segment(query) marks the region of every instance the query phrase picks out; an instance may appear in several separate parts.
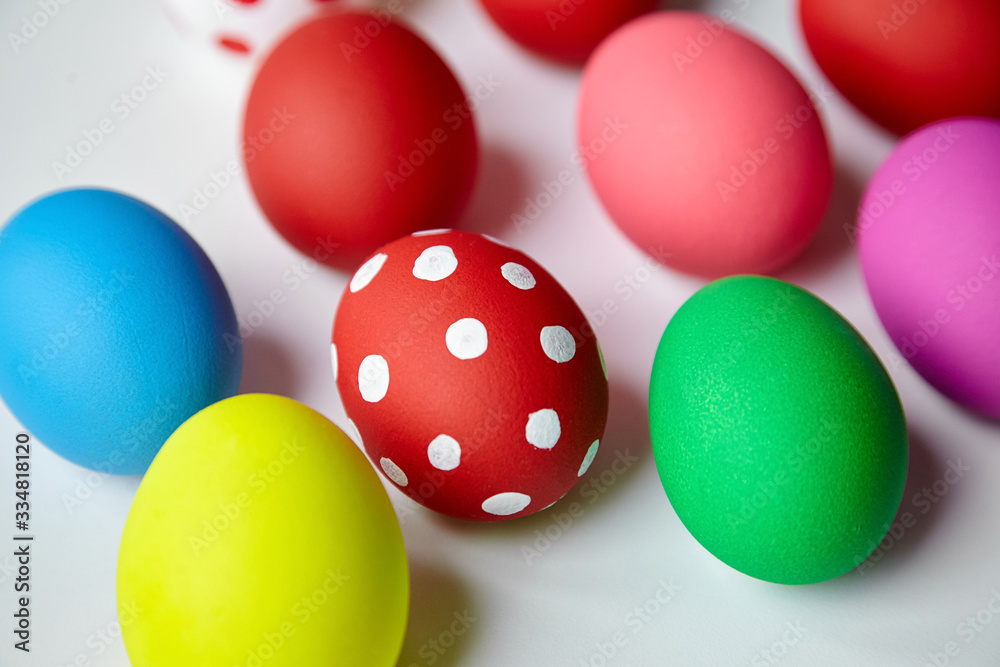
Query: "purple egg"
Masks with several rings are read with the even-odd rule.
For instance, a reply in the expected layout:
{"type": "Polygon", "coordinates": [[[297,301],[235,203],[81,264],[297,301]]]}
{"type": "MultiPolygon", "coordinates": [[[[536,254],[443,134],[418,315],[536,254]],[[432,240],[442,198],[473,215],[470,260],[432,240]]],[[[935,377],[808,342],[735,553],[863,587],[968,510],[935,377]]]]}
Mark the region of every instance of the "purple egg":
{"type": "Polygon", "coordinates": [[[863,198],[858,219],[860,259],[868,289],[879,318],[902,356],[936,389],[961,405],[994,418],[1000,418],[1000,121],[986,118],[954,118],[927,125],[904,138],[871,180],[863,198]]]}

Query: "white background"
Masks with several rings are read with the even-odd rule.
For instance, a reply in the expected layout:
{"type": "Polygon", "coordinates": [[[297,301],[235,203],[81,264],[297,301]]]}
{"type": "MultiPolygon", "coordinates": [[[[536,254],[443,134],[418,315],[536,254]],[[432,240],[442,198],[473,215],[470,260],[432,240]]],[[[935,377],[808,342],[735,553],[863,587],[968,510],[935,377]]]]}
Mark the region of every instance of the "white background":
{"type": "MultiPolygon", "coordinates": [[[[1000,617],[969,636],[959,624],[985,607],[1000,585],[1000,429],[962,411],[935,393],[906,364],[892,363],[894,349],[880,327],[866,296],[854,251],[841,227],[852,220],[862,186],[891,148],[894,139],[875,128],[834,93],[821,108],[839,164],[836,195],[823,230],[803,258],[778,276],[813,291],[850,319],[887,363],[905,404],[911,430],[911,471],[902,510],[913,512],[917,522],[871,567],[813,587],[786,587],[759,582],[731,570],[704,551],[681,526],[661,488],[649,450],[645,399],[655,346],[672,313],[703,283],[661,268],[629,298],[615,290],[626,275],[644,278],[647,261],[610,223],[580,175],[535,223],[517,230],[510,220],[571,162],[579,71],[547,64],[512,46],[472,0],[411,0],[403,17],[440,51],[470,91],[479,76],[492,75],[502,86],[476,110],[483,155],[481,178],[463,227],[499,236],[531,255],[560,280],[586,312],[613,298],[620,309],[597,329],[611,370],[611,419],[600,455],[579,489],[550,511],[503,525],[479,525],[446,519],[419,508],[401,513],[413,580],[413,613],[400,666],[486,667],[603,664],[598,648],[621,631],[624,643],[607,665],[768,665],[767,650],[788,665],[922,665],[953,640],[961,652],[949,664],[977,666],[1000,664],[1000,617]],[[959,460],[971,469],[926,511],[912,499],[959,460]],[[453,614],[467,612],[477,620],[442,656],[424,644],[448,632],[453,614]],[[613,469],[617,451],[638,455],[638,462],[620,474],[613,469]],[[663,580],[681,588],[666,605],[655,601],[663,580]],[[558,519],[575,500],[583,513],[563,528],[558,519]],[[529,564],[523,548],[542,548],[529,564]],[[645,605],[652,612],[640,620],[634,609],[645,605]]],[[[152,0],[73,0],[17,54],[5,36],[38,8],[32,0],[2,0],[0,58],[0,221],[28,201],[59,186],[96,185],[128,191],[179,219],[179,208],[237,153],[239,121],[252,70],[248,64],[180,40],[152,0]],[[147,67],[160,65],[168,78],[64,182],[57,181],[51,164],[110,112],[111,102],[140,82],[147,67]]],[[[33,653],[13,651],[12,621],[13,445],[21,426],[0,406],[0,666],[64,667],[80,657],[97,667],[128,665],[120,639],[106,644],[100,633],[117,634],[114,577],[118,540],[138,478],[100,479],[38,447],[33,450],[32,531],[36,536],[32,575],[33,653]],[[65,497],[90,495],[70,512],[65,497]]],[[[321,267],[294,293],[281,279],[300,259],[263,220],[244,181],[239,179],[186,227],[212,257],[228,286],[240,318],[274,289],[285,289],[289,300],[246,341],[243,390],[290,395],[346,425],[329,368],[329,331],[345,275],[321,267]]],[[[724,0],[684,5],[715,13],[730,8],[744,28],[779,54],[812,90],[830,90],[806,52],[790,0],[724,0]]],[[[392,489],[398,511],[413,504],[392,489]]]]}

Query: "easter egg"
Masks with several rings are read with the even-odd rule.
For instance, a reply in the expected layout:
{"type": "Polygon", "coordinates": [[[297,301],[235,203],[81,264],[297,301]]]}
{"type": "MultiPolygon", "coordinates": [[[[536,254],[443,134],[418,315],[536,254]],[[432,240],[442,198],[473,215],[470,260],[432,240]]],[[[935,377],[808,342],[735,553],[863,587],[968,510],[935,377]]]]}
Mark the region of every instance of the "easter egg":
{"type": "Polygon", "coordinates": [[[446,64],[422,39],[395,21],[382,23],[368,14],[345,12],[316,19],[286,37],[265,60],[253,84],[245,113],[243,155],[252,189],[263,212],[278,231],[300,251],[332,266],[356,268],[362,259],[380,245],[419,229],[454,225],[468,201],[477,170],[478,148],[470,102],[446,64]]]}
{"type": "Polygon", "coordinates": [[[480,0],[481,4],[495,23],[512,39],[526,48],[548,58],[569,63],[582,63],[605,37],[622,24],[656,8],[658,0],[588,0],[584,1],[560,0],[480,0]]]}
{"type": "Polygon", "coordinates": [[[880,320],[902,357],[940,392],[965,407],[994,418],[1000,418],[1000,188],[1000,120],[981,118],[958,118],[941,121],[921,129],[902,140],[872,178],[862,199],[856,229],[860,258],[868,291],[880,320]]]}
{"type": "Polygon", "coordinates": [[[930,122],[960,115],[1000,116],[1000,8],[996,0],[958,0],[947,2],[929,2],[925,0],[801,0],[799,11],[802,28],[810,51],[824,73],[846,98],[876,122],[897,133],[904,134],[930,122]]]}
{"type": "Polygon", "coordinates": [[[181,227],[157,210],[124,194],[94,189],[59,191],[36,200],[15,214],[0,233],[0,395],[15,417],[45,445],[73,463],[106,473],[142,474],[172,430],[201,408],[236,393],[243,363],[235,313],[223,281],[205,253],[181,227]]]}
{"type": "Polygon", "coordinates": [[[318,10],[337,5],[338,0],[161,0],[161,6],[169,21],[183,37],[211,45],[222,51],[244,57],[262,54],[279,38],[298,23],[316,14],[318,10]]]}
{"type": "Polygon", "coordinates": [[[649,393],[652,446],[660,478],[674,511],[694,538],[714,556],[740,572],[765,581],[786,584],[808,584],[835,578],[861,563],[884,537],[900,503],[907,474],[907,435],[904,415],[895,388],[877,356],[852,326],[820,299],[791,284],[760,276],[737,276],[710,283],[685,302],[669,322],[656,352],[649,393]]]}
{"type": "Polygon", "coordinates": [[[408,612],[408,567],[400,529],[388,497],[375,472],[345,434],[320,414],[290,399],[251,393],[219,402],[194,415],[170,437],[139,487],[124,527],[117,566],[117,598],[123,619],[122,636],[132,667],[263,665],[270,667],[327,667],[334,664],[394,667],[400,653],[408,612]]]}
{"type": "Polygon", "coordinates": [[[812,239],[826,210],[832,188],[833,170],[824,132],[811,98],[787,68],[766,50],[714,17],[692,12],[673,11],[650,14],[620,27],[597,49],[585,67],[578,108],[578,162],[584,166],[596,194],[614,223],[640,248],[682,271],[713,277],[736,273],[766,273],[778,270],[795,258],[812,239]]]}
{"type": "Polygon", "coordinates": [[[443,230],[404,237],[381,248],[356,271],[338,306],[332,337],[333,368],[344,409],[358,431],[366,454],[396,488],[430,509],[455,517],[480,521],[499,521],[528,515],[559,501],[587,471],[597,453],[607,418],[608,384],[599,345],[578,306],[552,276],[524,254],[476,234],[443,230]]]}

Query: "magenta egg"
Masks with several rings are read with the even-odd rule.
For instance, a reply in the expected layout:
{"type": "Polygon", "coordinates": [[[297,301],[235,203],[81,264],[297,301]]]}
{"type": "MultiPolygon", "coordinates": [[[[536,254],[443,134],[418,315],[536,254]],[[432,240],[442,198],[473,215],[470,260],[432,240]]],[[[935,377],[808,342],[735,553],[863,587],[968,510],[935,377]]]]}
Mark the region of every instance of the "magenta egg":
{"type": "Polygon", "coordinates": [[[870,181],[860,208],[857,229],[861,261],[868,290],[882,324],[903,357],[938,391],[968,408],[995,418],[1000,417],[1000,186],[1000,120],[982,118],[956,118],[931,124],[904,138],[870,181]]]}

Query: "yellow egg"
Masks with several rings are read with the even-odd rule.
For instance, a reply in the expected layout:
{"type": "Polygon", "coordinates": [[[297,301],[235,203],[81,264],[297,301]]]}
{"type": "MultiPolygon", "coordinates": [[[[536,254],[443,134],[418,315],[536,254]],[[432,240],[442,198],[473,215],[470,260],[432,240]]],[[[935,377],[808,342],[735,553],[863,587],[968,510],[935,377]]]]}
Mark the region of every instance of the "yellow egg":
{"type": "Polygon", "coordinates": [[[126,522],[118,559],[117,592],[124,642],[133,667],[329,667],[333,665],[392,667],[398,659],[406,626],[409,593],[406,557],[400,529],[386,492],[366,460],[344,433],[320,414],[288,398],[258,394],[233,397],[198,412],[174,432],[155,459],[140,486],[126,522]]]}

